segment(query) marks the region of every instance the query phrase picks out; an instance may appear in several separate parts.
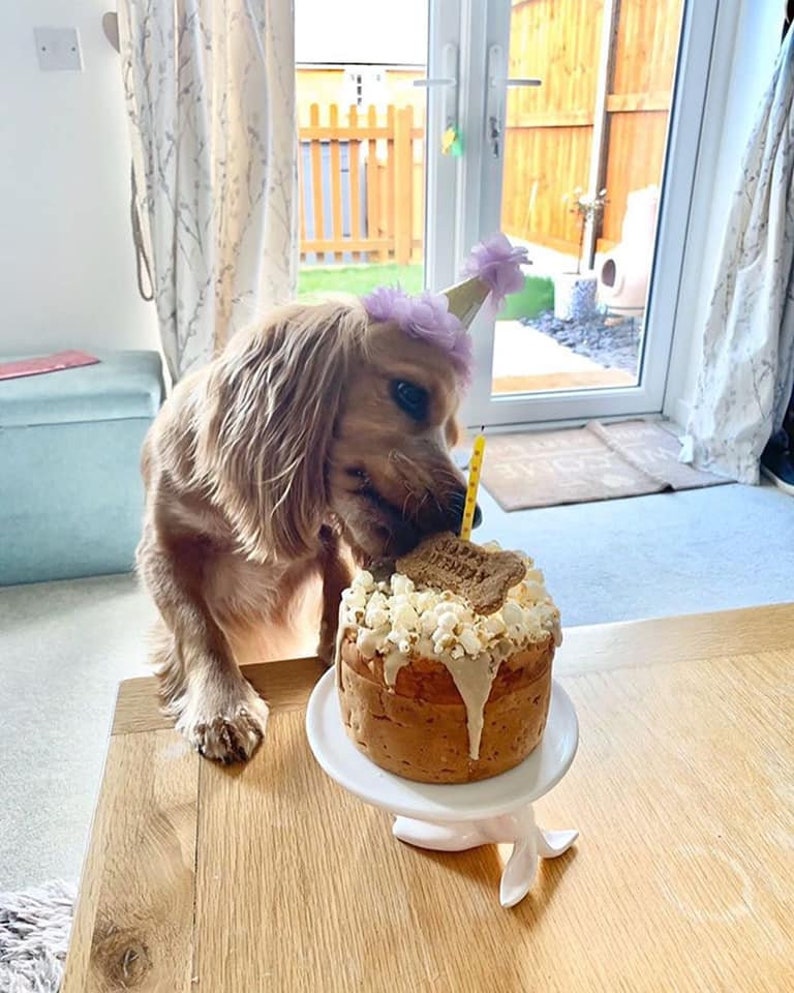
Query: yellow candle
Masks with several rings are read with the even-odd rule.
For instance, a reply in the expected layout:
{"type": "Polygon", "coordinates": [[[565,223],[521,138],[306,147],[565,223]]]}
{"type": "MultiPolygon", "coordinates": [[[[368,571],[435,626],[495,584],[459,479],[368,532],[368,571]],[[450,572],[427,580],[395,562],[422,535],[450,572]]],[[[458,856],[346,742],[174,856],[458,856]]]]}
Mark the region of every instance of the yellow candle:
{"type": "Polygon", "coordinates": [[[472,529],[485,445],[485,436],[481,434],[475,438],[470,462],[466,498],[460,536],[463,540],[470,540],[472,529]]]}

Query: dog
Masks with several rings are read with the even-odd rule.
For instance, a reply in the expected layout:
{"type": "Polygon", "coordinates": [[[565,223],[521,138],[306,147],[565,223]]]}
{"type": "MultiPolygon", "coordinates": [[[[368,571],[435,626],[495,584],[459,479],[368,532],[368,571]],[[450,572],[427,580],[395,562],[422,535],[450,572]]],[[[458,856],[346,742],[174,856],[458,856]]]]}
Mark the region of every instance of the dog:
{"type": "Polygon", "coordinates": [[[462,389],[461,375],[444,351],[428,341],[408,335],[392,321],[372,321],[361,300],[337,299],[310,304],[295,303],[276,309],[262,321],[235,336],[216,359],[175,386],[146,437],[141,461],[146,495],[143,534],[136,554],[139,574],[157,605],[161,620],[153,655],[165,708],[192,745],[205,757],[224,763],[247,761],[263,738],[268,707],[242,675],[230,645],[229,630],[243,620],[274,624],[288,614],[291,603],[310,579],[322,578],[322,607],[317,654],[326,665],[333,662],[341,594],[352,578],[352,568],[392,559],[413,549],[426,535],[460,528],[465,501],[465,480],[449,454],[459,437],[456,417],[462,389]]]}

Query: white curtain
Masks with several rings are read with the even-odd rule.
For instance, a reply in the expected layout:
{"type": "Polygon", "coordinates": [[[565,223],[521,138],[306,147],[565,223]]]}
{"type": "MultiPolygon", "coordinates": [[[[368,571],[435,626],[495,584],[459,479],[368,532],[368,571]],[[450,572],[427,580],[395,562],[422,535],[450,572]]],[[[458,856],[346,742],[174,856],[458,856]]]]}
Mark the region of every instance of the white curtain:
{"type": "Polygon", "coordinates": [[[157,308],[164,353],[175,381],[209,360],[230,336],[262,309],[287,300],[294,293],[297,264],[297,149],[295,103],[293,0],[119,0],[119,23],[123,74],[133,142],[133,223],[157,308]]]}
{"type": "Polygon", "coordinates": [[[751,485],[758,482],[760,455],[773,432],[781,427],[794,382],[794,285],[792,278],[794,239],[794,31],[789,31],[761,107],[743,162],[741,179],[732,204],[715,289],[707,319],[697,392],[684,443],[683,458],[751,485]]]}

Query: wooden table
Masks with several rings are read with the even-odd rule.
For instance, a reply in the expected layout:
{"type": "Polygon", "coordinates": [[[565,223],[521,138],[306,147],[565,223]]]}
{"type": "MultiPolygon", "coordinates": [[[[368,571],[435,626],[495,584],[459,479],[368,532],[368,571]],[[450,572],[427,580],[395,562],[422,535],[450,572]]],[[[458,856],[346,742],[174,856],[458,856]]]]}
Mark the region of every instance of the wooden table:
{"type": "Polygon", "coordinates": [[[274,708],[265,745],[246,768],[223,769],[192,754],[158,711],[152,679],[122,683],[78,904],[63,993],[119,990],[217,993],[390,991],[459,993],[673,991],[778,993],[794,988],[794,604],[726,613],[567,630],[556,673],[577,706],[581,727],[580,751],[568,776],[537,806],[540,822],[550,827],[577,826],[582,835],[574,851],[542,866],[532,893],[512,911],[501,909],[496,894],[503,853],[494,846],[457,854],[423,853],[392,840],[388,816],[355,800],[320,772],[305,741],[304,703],[320,670],[313,659],[253,666],[246,673],[274,708]]]}

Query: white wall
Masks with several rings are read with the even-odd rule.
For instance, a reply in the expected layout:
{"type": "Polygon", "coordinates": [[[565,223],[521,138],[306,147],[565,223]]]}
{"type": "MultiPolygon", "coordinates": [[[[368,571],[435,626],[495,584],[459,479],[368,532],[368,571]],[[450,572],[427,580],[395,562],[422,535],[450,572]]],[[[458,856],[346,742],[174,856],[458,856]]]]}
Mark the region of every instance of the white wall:
{"type": "Polygon", "coordinates": [[[157,334],[154,307],[138,298],[128,210],[129,188],[129,144],[118,54],[109,46],[101,27],[102,13],[115,7],[113,0],[3,0],[0,7],[0,286],[3,313],[0,322],[0,354],[38,353],[66,347],[101,348],[156,348],[157,334]],[[78,27],[85,65],[82,72],[40,72],[33,37],[33,26],[78,27]]]}
{"type": "Polygon", "coordinates": [[[705,118],[703,126],[688,237],[677,312],[675,334],[664,413],[684,427],[694,395],[700,366],[703,331],[723,241],[728,210],[739,179],[741,163],[760,101],[769,83],[780,43],[784,12],[784,0],[731,0],[720,4],[714,49],[721,54],[712,61],[705,118]]]}

